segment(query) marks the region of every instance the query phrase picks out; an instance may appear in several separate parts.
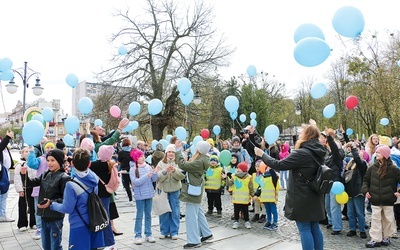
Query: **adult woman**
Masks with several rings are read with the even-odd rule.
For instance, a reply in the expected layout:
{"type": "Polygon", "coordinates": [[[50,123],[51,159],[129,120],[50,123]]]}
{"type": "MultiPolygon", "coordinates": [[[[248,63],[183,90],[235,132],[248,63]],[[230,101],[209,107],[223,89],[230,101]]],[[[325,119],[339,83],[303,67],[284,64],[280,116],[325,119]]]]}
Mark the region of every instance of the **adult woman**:
{"type": "Polygon", "coordinates": [[[111,137],[103,141],[102,140],[100,136],[102,136],[97,132],[99,131],[93,130],[91,132],[92,137],[93,135],[93,139],[95,146],[94,150],[97,152],[99,151],[100,146],[105,145],[112,145],[119,140],[120,134],[125,127],[129,124],[129,120],[127,118],[123,118],[119,123],[117,130],[113,133],[111,137]]]}
{"type": "Polygon", "coordinates": [[[325,152],[324,148],[319,142],[320,130],[314,125],[304,125],[295,146],[295,150],[287,157],[282,160],[277,160],[271,157],[258,147],[255,147],[255,152],[257,156],[261,157],[264,163],[273,169],[278,170],[289,170],[289,182],[285,202],[285,217],[296,222],[300,235],[303,250],[313,249],[318,250],[323,250],[323,236],[319,226],[319,221],[325,219],[324,204],[324,195],[314,192],[302,177],[299,176],[300,172],[305,179],[312,180],[316,175],[319,165],[316,161],[322,163],[324,160],[325,152]]]}
{"type": "Polygon", "coordinates": [[[130,161],[132,161],[132,159],[130,156],[130,152],[132,148],[132,145],[130,139],[126,138],[124,138],[121,143],[122,149],[122,150],[118,152],[118,159],[119,165],[120,163],[122,181],[123,185],[128,197],[128,202],[125,203],[130,206],[134,204],[133,202],[131,186],[131,182],[129,174],[130,166],[130,161]]]}
{"type": "Polygon", "coordinates": [[[181,171],[176,163],[175,158],[175,146],[171,144],[166,147],[166,152],[163,160],[158,163],[157,167],[159,168],[158,175],[158,182],[161,190],[167,193],[169,203],[171,208],[171,212],[165,213],[159,216],[160,226],[161,238],[166,238],[169,234],[173,240],[178,239],[179,226],[180,222],[180,204],[179,200],[180,190],[182,186],[181,181],[186,177],[181,171]]]}
{"type": "Polygon", "coordinates": [[[379,143],[379,138],[377,134],[372,134],[368,139],[367,144],[366,142],[365,150],[368,154],[370,158],[371,159],[372,159],[372,155],[375,153],[376,147],[379,143]]]}
{"type": "MultiPolygon", "coordinates": [[[[201,208],[202,193],[198,196],[188,195],[188,183],[184,183],[179,197],[180,201],[186,202],[186,218],[187,244],[184,245],[184,248],[193,248],[200,247],[203,242],[212,239],[213,236],[207,222],[205,215],[201,208]]],[[[185,162],[181,153],[176,152],[175,160],[180,168],[186,172],[187,180],[192,185],[196,186],[203,185],[204,180],[203,179],[205,172],[209,165],[209,158],[207,154],[210,148],[210,144],[205,141],[199,141],[196,146],[196,152],[190,160],[189,162],[185,162]]],[[[177,151],[181,150],[179,147],[177,151]]]]}

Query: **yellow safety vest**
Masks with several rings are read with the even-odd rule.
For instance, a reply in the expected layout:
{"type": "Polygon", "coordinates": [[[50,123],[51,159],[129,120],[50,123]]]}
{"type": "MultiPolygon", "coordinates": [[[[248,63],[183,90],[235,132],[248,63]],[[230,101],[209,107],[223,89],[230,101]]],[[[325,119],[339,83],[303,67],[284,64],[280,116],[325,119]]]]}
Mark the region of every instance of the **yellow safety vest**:
{"type": "Polygon", "coordinates": [[[252,178],[248,175],[246,178],[242,179],[238,178],[235,174],[232,177],[233,182],[232,189],[232,203],[235,204],[247,204],[249,203],[251,199],[249,187],[249,184],[252,178]],[[237,183],[239,186],[241,187],[237,187],[237,183]]]}
{"type": "MultiPolygon", "coordinates": [[[[236,168],[232,168],[230,164],[228,167],[227,165],[227,173],[229,173],[229,172],[233,174],[236,172],[236,168]]],[[[233,186],[229,186],[228,189],[229,192],[231,193],[233,189],[233,186]]]]}
{"type": "Polygon", "coordinates": [[[210,167],[206,170],[208,171],[212,170],[213,172],[214,173],[210,176],[206,175],[205,187],[206,191],[207,189],[212,190],[217,190],[221,188],[222,180],[221,174],[223,169],[221,169],[223,168],[219,166],[214,168],[210,167]]]}
{"type": "Polygon", "coordinates": [[[263,186],[262,184],[261,194],[259,198],[259,199],[261,203],[268,202],[277,202],[278,198],[277,192],[279,191],[279,182],[277,182],[277,185],[276,190],[271,177],[265,177],[267,178],[262,178],[263,186]]]}
{"type": "Polygon", "coordinates": [[[258,179],[262,181],[263,177],[261,174],[258,178],[257,177],[257,173],[253,173],[252,175],[253,187],[255,191],[259,186],[260,185],[257,181],[257,180],[258,179]]]}

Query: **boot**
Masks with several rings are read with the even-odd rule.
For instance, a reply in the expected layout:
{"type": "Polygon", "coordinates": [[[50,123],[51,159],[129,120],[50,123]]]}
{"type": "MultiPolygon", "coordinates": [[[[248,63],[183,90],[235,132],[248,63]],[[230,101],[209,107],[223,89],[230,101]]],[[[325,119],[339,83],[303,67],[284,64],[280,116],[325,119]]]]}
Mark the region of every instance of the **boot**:
{"type": "Polygon", "coordinates": [[[260,219],[259,214],[255,214],[252,218],[251,221],[254,222],[259,220],[260,219]]]}
{"type": "Polygon", "coordinates": [[[265,223],[266,221],[266,215],[262,214],[259,219],[258,222],[259,223],[265,223]]]}

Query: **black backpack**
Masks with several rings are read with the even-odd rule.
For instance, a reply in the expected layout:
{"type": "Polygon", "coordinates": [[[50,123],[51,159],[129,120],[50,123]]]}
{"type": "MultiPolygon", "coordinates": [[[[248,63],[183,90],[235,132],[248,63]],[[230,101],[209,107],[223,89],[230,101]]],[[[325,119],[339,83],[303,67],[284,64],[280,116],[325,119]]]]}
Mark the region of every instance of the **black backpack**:
{"type": "Polygon", "coordinates": [[[9,176],[8,175],[8,171],[6,167],[0,163],[2,166],[1,165],[0,178],[0,194],[4,194],[8,192],[10,184],[9,176]]]}
{"type": "Polygon", "coordinates": [[[310,187],[313,191],[319,194],[325,194],[329,192],[330,192],[332,186],[334,181],[334,174],[333,170],[329,168],[329,167],[322,163],[322,164],[317,161],[312,154],[312,153],[307,150],[304,150],[319,166],[318,170],[313,180],[310,180],[306,179],[300,172],[298,175],[305,180],[305,181],[310,187]]]}
{"type": "Polygon", "coordinates": [[[109,224],[109,218],[106,210],[101,200],[98,195],[94,192],[94,187],[92,191],[92,192],[89,193],[79,182],[73,179],[72,180],[73,182],[77,184],[89,195],[87,207],[88,207],[89,223],[86,223],[78,209],[76,209],[79,216],[82,220],[88,229],[92,232],[98,232],[104,230],[109,224]]]}

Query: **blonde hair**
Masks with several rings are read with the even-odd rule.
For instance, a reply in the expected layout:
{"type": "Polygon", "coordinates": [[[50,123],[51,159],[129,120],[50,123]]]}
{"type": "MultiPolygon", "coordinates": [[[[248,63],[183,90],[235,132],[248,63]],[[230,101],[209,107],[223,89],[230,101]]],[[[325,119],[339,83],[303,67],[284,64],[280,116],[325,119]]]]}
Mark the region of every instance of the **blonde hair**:
{"type": "Polygon", "coordinates": [[[190,158],[189,162],[191,162],[200,158],[201,154],[200,155],[199,151],[196,150],[196,153],[190,158]]]}
{"type": "Polygon", "coordinates": [[[303,124],[302,127],[302,131],[300,134],[298,141],[296,142],[295,149],[299,149],[304,142],[309,141],[313,139],[318,139],[320,135],[320,131],[317,126],[313,125],[309,125],[303,124]]]}

